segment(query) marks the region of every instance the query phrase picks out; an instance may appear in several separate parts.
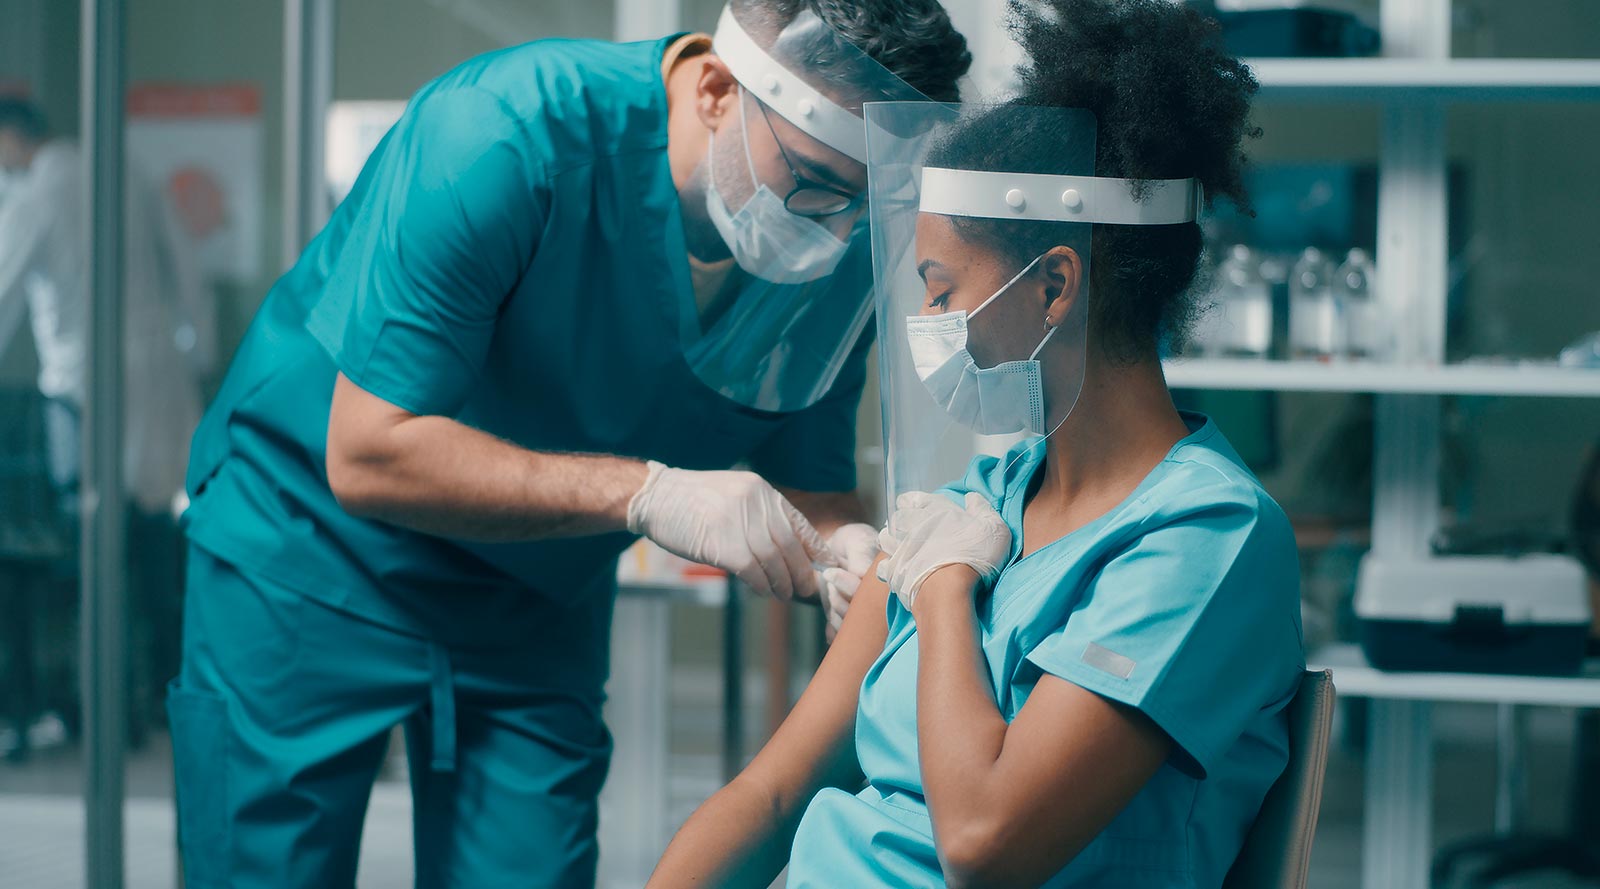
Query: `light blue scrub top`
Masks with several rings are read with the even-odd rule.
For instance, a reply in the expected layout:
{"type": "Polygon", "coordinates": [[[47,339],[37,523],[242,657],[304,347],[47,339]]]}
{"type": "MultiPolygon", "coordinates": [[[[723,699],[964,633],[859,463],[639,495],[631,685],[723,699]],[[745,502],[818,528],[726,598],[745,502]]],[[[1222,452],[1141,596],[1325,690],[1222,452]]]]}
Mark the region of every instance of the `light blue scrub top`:
{"type": "MultiPolygon", "coordinates": [[[[418,414],[448,416],[530,449],[630,455],[693,469],[725,468],[743,460],[776,484],[811,490],[854,489],[854,428],[868,342],[864,337],[829,393],[809,409],[787,414],[764,413],[735,404],[701,383],[685,360],[679,330],[696,319],[679,206],[667,161],[667,102],[659,68],[668,39],[628,44],[571,40],[540,41],[473,58],[421,89],[367,163],[352,192],[302,257],[268,294],[194,440],[188,485],[193,502],[185,520],[191,542],[227,562],[373,621],[461,645],[520,646],[549,656],[552,684],[596,690],[604,679],[615,556],[634,539],[627,533],[495,546],[449,540],[346,514],[331,494],[325,474],[326,432],[336,370],[386,401],[418,414]]],[[[870,280],[863,248],[844,259],[870,280]]]]}
{"type": "MultiPolygon", "coordinates": [[[[1296,545],[1287,519],[1207,417],[1185,414],[1191,431],[1122,503],[1098,519],[1020,560],[1024,495],[1046,451],[1037,447],[1006,470],[1012,456],[976,458],[963,480],[943,490],[956,499],[977,490],[994,502],[1013,534],[1012,561],[978,606],[981,640],[1000,713],[1012,721],[1043,674],[1049,673],[1145,713],[1176,742],[1173,756],[1105,830],[1045,885],[1050,887],[1170,889],[1220,886],[1269,787],[1282,772],[1288,757],[1284,712],[1304,668],[1296,545]]],[[[863,680],[856,723],[857,754],[868,785],[855,795],[831,788],[813,798],[796,833],[789,869],[790,888],[943,885],[924,796],[916,736],[917,630],[909,612],[890,596],[886,648],[863,680]]]]}

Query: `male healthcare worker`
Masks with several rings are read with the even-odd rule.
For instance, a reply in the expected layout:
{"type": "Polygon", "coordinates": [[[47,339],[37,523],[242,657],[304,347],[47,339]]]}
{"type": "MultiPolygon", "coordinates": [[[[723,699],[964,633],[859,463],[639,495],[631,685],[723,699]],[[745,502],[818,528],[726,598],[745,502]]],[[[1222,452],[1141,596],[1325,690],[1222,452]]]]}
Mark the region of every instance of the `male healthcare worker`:
{"type": "Polygon", "coordinates": [[[628,45],[550,39],[469,60],[423,88],[371,157],[347,200],[264,302],[194,440],[189,477],[191,559],[183,670],[169,693],[185,876],[189,887],[352,886],[365,804],[392,725],[406,726],[419,886],[585,886],[594,882],[596,803],[610,748],[601,714],[616,555],[639,533],[688,558],[728,568],[753,588],[782,598],[844,595],[874,556],[853,495],[853,420],[863,379],[871,277],[864,208],[864,101],[952,98],[971,57],[934,0],[734,0],[715,32],[628,45]]]}

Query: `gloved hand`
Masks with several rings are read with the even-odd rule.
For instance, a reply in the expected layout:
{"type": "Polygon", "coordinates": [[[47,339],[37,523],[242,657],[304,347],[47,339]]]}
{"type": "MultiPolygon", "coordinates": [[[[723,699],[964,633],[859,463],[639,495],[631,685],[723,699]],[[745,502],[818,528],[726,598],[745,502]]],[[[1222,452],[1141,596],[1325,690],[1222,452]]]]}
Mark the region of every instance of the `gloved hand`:
{"type": "Polygon", "coordinates": [[[647,480],[627,504],[627,530],[646,537],[677,556],[730,571],[754,590],[781,599],[818,594],[813,563],[836,566],[837,560],[805,517],[764,479],[754,473],[741,471],[696,471],[671,468],[651,460],[647,480]]]}
{"type": "Polygon", "coordinates": [[[821,569],[819,580],[823,606],[830,629],[837,632],[862,579],[879,553],[878,532],[873,526],[861,523],[842,525],[828,538],[827,544],[839,561],[839,566],[821,569]]]}
{"type": "Polygon", "coordinates": [[[906,607],[910,609],[922,584],[939,568],[951,565],[965,565],[975,570],[986,585],[994,583],[1010,553],[1012,535],[1005,523],[983,495],[974,492],[966,495],[964,509],[941,494],[910,492],[898,498],[895,512],[880,536],[880,544],[887,557],[879,563],[878,577],[885,581],[906,607]]]}

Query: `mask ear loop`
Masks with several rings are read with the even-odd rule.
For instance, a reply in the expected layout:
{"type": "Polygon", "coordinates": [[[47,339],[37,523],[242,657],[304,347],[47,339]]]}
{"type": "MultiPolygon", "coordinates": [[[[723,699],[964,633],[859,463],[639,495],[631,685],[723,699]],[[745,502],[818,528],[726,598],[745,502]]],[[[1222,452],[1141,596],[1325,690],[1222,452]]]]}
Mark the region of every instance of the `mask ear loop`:
{"type": "Polygon", "coordinates": [[[969,320],[991,304],[1034,268],[1042,258],[1042,255],[1033,260],[976,308],[966,314],[969,320]]]}
{"type": "Polygon", "coordinates": [[[1058,328],[1053,326],[1048,328],[1046,333],[1039,343],[1029,356],[1028,361],[1036,360],[1038,355],[1053,336],[1058,328]]]}
{"type": "MultiPolygon", "coordinates": [[[[1001,476],[1005,477],[1018,460],[1030,453],[1039,445],[1043,443],[1063,425],[1075,406],[1078,396],[1074,395],[1073,405],[1069,407],[1062,417],[1050,430],[1013,456],[1002,471],[1001,476]]],[[[1059,329],[1059,326],[1049,326],[1047,332],[1030,355],[1028,360],[1034,361],[1045,346],[1059,329]]],[[[1025,274],[1042,256],[1037,258],[1024,269],[1025,274]]],[[[1023,275],[1019,274],[1012,282],[1013,283],[1023,275]]],[[[993,300],[993,295],[984,305],[993,300]]],[[[1081,382],[1080,384],[1080,395],[1081,393],[1081,382]]],[[[1002,292],[1007,288],[1002,288],[1002,292]]],[[[980,305],[979,309],[984,308],[980,305]]]]}
{"type": "Polygon", "coordinates": [[[752,200],[755,193],[760,190],[761,184],[755,177],[753,159],[748,141],[748,132],[746,112],[745,108],[746,102],[746,95],[743,91],[742,85],[738,85],[739,97],[739,111],[742,141],[747,165],[747,172],[752,184],[752,200]]]}

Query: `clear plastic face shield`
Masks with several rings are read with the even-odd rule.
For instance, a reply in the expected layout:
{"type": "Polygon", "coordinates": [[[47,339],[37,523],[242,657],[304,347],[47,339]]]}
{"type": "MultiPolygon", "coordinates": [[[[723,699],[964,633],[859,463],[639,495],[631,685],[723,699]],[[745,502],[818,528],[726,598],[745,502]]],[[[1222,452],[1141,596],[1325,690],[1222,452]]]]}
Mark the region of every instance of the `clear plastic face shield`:
{"type": "Polygon", "coordinates": [[[1167,224],[1194,220],[1200,197],[1194,180],[1135,182],[1094,177],[1095,119],[1087,110],[1013,105],[986,106],[891,102],[868,105],[865,116],[870,157],[869,202],[877,299],[889,501],[908,491],[934,489],[961,477],[976,454],[1002,452],[1020,437],[1046,438],[1063,424],[1077,403],[1086,372],[1092,224],[1167,224]]]}
{"type": "Polygon", "coordinates": [[[695,268],[696,311],[686,313],[679,330],[689,364],[704,383],[727,398],[759,410],[788,412],[806,408],[826,394],[864,330],[873,310],[870,250],[866,235],[866,144],[862,104],[882,100],[918,101],[924,97],[807,10],[782,27],[771,25],[769,5],[755,0],[734,0],[723,12],[713,40],[713,52],[728,66],[741,91],[733,119],[714,136],[702,173],[705,207],[685,209],[686,214],[703,213],[732,258],[695,268]]]}

